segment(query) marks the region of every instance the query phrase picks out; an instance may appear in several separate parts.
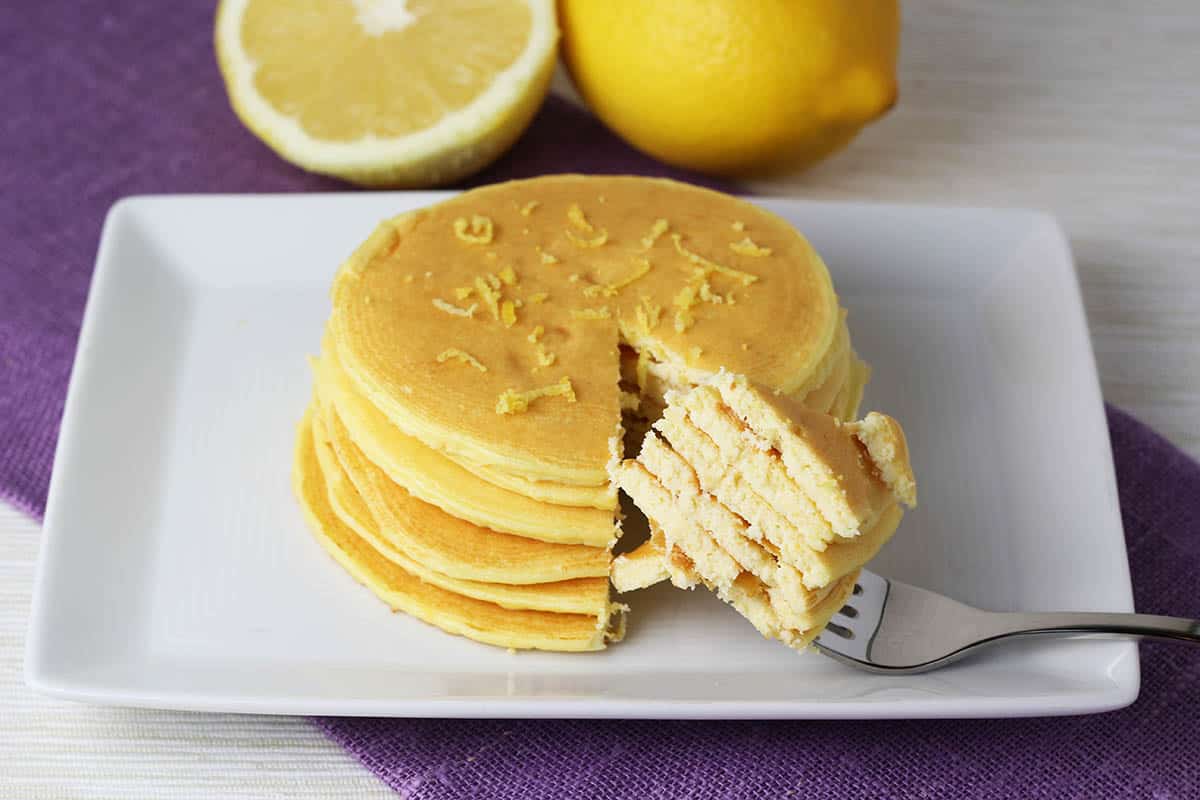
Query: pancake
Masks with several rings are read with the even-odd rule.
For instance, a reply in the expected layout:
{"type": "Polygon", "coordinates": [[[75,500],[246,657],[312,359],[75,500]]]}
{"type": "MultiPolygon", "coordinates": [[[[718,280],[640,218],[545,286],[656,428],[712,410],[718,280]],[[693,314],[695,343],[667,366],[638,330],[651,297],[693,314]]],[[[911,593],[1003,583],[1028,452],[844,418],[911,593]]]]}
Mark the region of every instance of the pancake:
{"type": "Polygon", "coordinates": [[[391,424],[377,409],[354,391],[331,352],[326,350],[315,364],[316,385],[323,402],[335,407],[351,438],[367,457],[408,492],[456,517],[493,530],[554,543],[576,543],[602,547],[611,546],[616,534],[613,511],[547,504],[488,483],[457,463],[391,424]]]}
{"type": "MultiPolygon", "coordinates": [[[[745,377],[722,373],[715,377],[711,385],[684,400],[685,405],[703,407],[714,417],[722,413],[711,404],[715,388],[728,414],[741,425],[741,437],[747,448],[777,454],[788,475],[812,501],[834,532],[840,536],[853,536],[878,517],[880,510],[894,501],[892,489],[880,476],[885,466],[872,461],[865,445],[856,435],[863,424],[843,423],[831,416],[813,411],[789,399],[756,389],[745,377]]],[[[916,494],[902,429],[893,421],[871,427],[875,430],[887,432],[900,440],[893,442],[892,458],[885,468],[893,473],[906,475],[907,493],[898,499],[910,506],[916,505],[916,494]]]]}
{"type": "MultiPolygon", "coordinates": [[[[803,649],[842,605],[859,571],[893,535],[903,517],[903,505],[916,505],[916,490],[903,431],[894,419],[873,412],[860,422],[845,423],[755,387],[745,377],[722,373],[688,392],[667,392],[665,413],[645,437],[637,457],[614,465],[613,478],[662,533],[613,563],[613,579],[619,591],[633,590],[668,578],[679,587],[706,585],[750,620],[763,635],[803,649]]],[[[862,373],[852,350],[847,350],[849,382],[857,384],[862,373]]],[[[842,401],[844,409],[858,400],[853,386],[842,401]]]]}
{"type": "Polygon", "coordinates": [[[340,519],[381,555],[423,581],[455,593],[494,603],[504,608],[541,610],[562,613],[605,615],[609,604],[609,581],[604,577],[580,578],[549,583],[517,585],[466,580],[447,576],[410,557],[381,535],[379,524],[338,461],[319,414],[312,416],[313,439],[318,462],[324,479],[331,508],[340,519]]]}
{"type": "Polygon", "coordinates": [[[857,418],[866,385],[870,377],[870,367],[852,351],[850,376],[837,395],[830,413],[841,421],[850,422],[857,418]]]}
{"type": "Polygon", "coordinates": [[[445,453],[445,456],[484,481],[535,500],[556,505],[587,507],[612,511],[617,505],[616,489],[611,484],[597,487],[567,485],[550,481],[532,480],[487,465],[475,464],[452,453],[445,453]]]}
{"type": "Polygon", "coordinates": [[[510,609],[448,591],[421,580],[381,555],[341,520],[331,508],[313,443],[311,421],[307,415],[300,425],[293,467],[293,484],[304,513],[317,540],[352,576],[395,610],[401,610],[445,631],[495,646],[560,651],[583,651],[604,649],[610,628],[619,628],[620,611],[599,616],[510,609]]]}
{"type": "Polygon", "coordinates": [[[611,571],[611,581],[614,589],[620,594],[648,587],[668,579],[669,575],[665,561],[666,555],[664,538],[661,529],[653,526],[650,538],[634,549],[613,559],[611,571]]]}
{"type": "Polygon", "coordinates": [[[821,363],[835,338],[841,314],[826,267],[805,239],[781,218],[729,196],[665,180],[622,177],[557,176],[484,187],[383,223],[343,266],[334,283],[330,328],[338,359],[357,392],[398,429],[435,450],[529,480],[593,487],[606,485],[613,440],[620,435],[619,342],[650,352],[676,376],[694,383],[727,366],[785,394],[801,388],[821,363]],[[438,360],[450,350],[465,354],[438,360]]]}
{"type": "Polygon", "coordinates": [[[574,544],[555,544],[496,532],[455,517],[415,497],[396,484],[367,458],[350,438],[340,418],[331,406],[323,405],[320,412],[326,434],[341,467],[377,523],[380,536],[392,547],[435,571],[453,578],[491,583],[536,584],[580,578],[596,578],[608,575],[610,555],[607,549],[574,544]]]}
{"type": "MultiPolygon", "coordinates": [[[[905,480],[898,468],[872,485],[851,483],[828,508],[811,496],[825,475],[792,475],[801,453],[817,452],[828,431],[813,421],[813,434],[780,457],[778,419],[793,407],[849,420],[857,409],[869,371],[857,355],[826,266],[804,238],[776,215],[726,195],[667,180],[566,175],[492,185],[384,221],[336,272],[321,356],[314,362],[315,454],[325,504],[308,502],[323,543],[343,565],[389,603],[454,632],[485,641],[514,641],[517,613],[544,626],[517,646],[587,650],[602,646],[611,608],[605,579],[610,573],[621,590],[668,579],[677,586],[707,585],[773,637],[800,647],[824,623],[822,613],[849,575],[890,537],[900,517],[886,507],[905,480]],[[646,545],[613,561],[610,551],[619,532],[618,475],[636,484],[655,533],[646,545]],[[749,410],[724,370],[734,370],[770,396],[749,410]],[[545,634],[574,616],[592,619],[591,639],[545,634]],[[646,459],[622,464],[623,448],[634,442],[646,459]],[[470,603],[482,604],[484,623],[464,619],[470,603]],[[699,386],[708,405],[687,402],[699,386]]],[[[861,456],[898,460],[894,430],[874,423],[862,429],[861,456]]]]}

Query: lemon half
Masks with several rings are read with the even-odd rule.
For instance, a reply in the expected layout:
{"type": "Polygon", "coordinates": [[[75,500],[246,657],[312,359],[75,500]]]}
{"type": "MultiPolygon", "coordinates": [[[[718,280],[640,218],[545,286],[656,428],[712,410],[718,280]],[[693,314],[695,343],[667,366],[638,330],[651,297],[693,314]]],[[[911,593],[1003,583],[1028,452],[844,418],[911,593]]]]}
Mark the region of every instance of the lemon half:
{"type": "Polygon", "coordinates": [[[222,0],[217,11],[215,38],[217,56],[233,108],[245,125],[287,160],[305,169],[372,186],[419,187],[447,183],[479,170],[503,153],[528,125],[547,92],[556,56],[558,32],[552,0],[222,0]]]}

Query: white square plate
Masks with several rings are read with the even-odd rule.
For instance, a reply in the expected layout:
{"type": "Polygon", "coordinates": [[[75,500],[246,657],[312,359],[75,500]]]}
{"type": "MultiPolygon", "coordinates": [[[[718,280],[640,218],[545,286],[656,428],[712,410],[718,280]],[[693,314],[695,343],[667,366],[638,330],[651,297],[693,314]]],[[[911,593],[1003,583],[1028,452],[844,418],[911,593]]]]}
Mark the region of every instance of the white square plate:
{"type": "MultiPolygon", "coordinates": [[[[997,649],[933,674],[903,677],[869,675],[768,642],[710,594],[660,587],[633,596],[629,638],[601,654],[508,653],[449,635],[386,608],[331,561],[311,537],[290,493],[289,471],[294,428],[311,393],[305,356],[317,350],[334,269],[380,218],[446,197],[439,193],[361,193],[351,195],[147,197],[118,202],[104,228],[54,469],[27,653],[27,680],[40,691],[95,702],[208,710],[355,715],[740,718],[975,716],[1043,715],[1107,710],[1132,702],[1140,686],[1136,645],[1109,641],[1038,642],[997,649]]],[[[980,606],[1002,610],[1132,610],[1132,598],[1106,425],[1078,287],[1066,242],[1052,218],[1029,212],[762,200],[806,233],[826,259],[851,317],[856,347],[875,368],[864,408],[886,409],[908,428],[922,500],[872,568],[980,606]]]]}

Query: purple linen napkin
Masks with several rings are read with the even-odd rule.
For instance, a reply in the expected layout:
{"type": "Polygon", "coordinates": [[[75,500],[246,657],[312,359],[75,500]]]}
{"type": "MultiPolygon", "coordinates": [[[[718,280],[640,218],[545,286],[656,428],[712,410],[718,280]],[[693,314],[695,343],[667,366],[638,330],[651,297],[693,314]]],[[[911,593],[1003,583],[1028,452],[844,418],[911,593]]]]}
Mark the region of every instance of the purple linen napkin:
{"type": "MultiPolygon", "coordinates": [[[[289,167],[242,129],[229,110],[211,50],[212,4],[46,0],[39,3],[0,3],[0,97],[6,99],[0,121],[0,383],[0,498],[41,516],[65,389],[102,220],[109,206],[121,196],[139,193],[325,191],[348,187],[289,167]]],[[[1184,647],[1148,646],[1143,650],[1143,695],[1131,708],[1105,715],[1044,720],[793,723],[562,722],[323,719],[316,722],[400,793],[416,798],[665,797],[1051,797],[1199,797],[1200,776],[1200,655],[1184,647]]],[[[1200,616],[1200,466],[1132,418],[1113,408],[1108,411],[1137,604],[1141,611],[1200,616]]],[[[620,143],[585,113],[552,98],[517,148],[473,182],[564,171],[641,173],[707,181],[666,168],[620,143]]]]}

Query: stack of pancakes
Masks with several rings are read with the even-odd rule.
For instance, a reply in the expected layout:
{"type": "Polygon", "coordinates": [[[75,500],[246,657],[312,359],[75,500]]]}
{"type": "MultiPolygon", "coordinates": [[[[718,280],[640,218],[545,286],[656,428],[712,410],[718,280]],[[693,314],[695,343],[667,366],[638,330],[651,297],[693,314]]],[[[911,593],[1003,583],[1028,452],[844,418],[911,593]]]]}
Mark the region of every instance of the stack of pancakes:
{"type": "Polygon", "coordinates": [[[749,619],[762,634],[801,650],[815,637],[852,592],[858,571],[893,534],[903,514],[901,504],[915,506],[916,492],[903,431],[892,418],[874,412],[851,424],[758,389],[743,377],[723,373],[687,393],[668,393],[666,413],[647,435],[637,458],[624,461],[614,468],[614,477],[651,521],[654,533],[650,541],[614,564],[613,583],[623,592],[667,579],[684,589],[704,584],[749,619]]]}
{"type": "Polygon", "coordinates": [[[319,539],[346,568],[389,604],[454,633],[506,647],[564,650],[598,649],[622,631],[622,608],[609,599],[610,550],[619,532],[616,489],[609,472],[622,458],[625,434],[659,419],[671,392],[687,391],[728,368],[806,407],[849,419],[855,414],[869,371],[856,355],[826,267],[805,239],[781,218],[726,195],[661,179],[559,176],[488,186],[383,222],[337,273],[321,355],[314,361],[315,399],[301,429],[295,465],[295,485],[319,539]]]}

